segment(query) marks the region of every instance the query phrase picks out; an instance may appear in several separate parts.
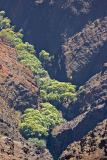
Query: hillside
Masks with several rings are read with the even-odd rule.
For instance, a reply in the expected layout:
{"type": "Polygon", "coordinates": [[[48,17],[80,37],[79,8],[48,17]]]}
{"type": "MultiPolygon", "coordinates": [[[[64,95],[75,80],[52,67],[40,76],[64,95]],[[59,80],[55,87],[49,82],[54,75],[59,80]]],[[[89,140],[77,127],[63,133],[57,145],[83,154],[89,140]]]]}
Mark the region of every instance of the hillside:
{"type": "Polygon", "coordinates": [[[32,72],[27,68],[25,66],[18,62],[17,57],[17,53],[15,49],[10,47],[5,44],[1,42],[0,45],[0,66],[1,64],[0,73],[0,159],[3,160],[10,160],[14,159],[18,160],[27,158],[32,160],[38,158],[42,159],[47,158],[45,159],[51,159],[51,155],[50,158],[49,157],[49,155],[47,151],[42,151],[44,152],[38,155],[36,152],[39,153],[40,151],[35,147],[31,144],[26,142],[26,141],[21,135],[19,130],[20,128],[21,113],[15,110],[20,110],[21,112],[30,106],[37,108],[38,104],[37,102],[38,100],[38,88],[35,82],[34,83],[34,78],[32,72]]]}
{"type": "MultiPolygon", "coordinates": [[[[65,44],[67,43],[69,39],[72,39],[75,35],[83,30],[83,31],[85,35],[86,39],[87,39],[88,34],[91,34],[87,41],[92,42],[91,37],[94,36],[94,32],[100,34],[101,32],[99,27],[97,28],[97,26],[102,25],[101,22],[103,17],[107,16],[106,7],[107,9],[107,4],[106,0],[60,0],[22,0],[24,1],[19,0],[15,0],[11,4],[11,0],[1,0],[0,3],[0,9],[5,10],[9,17],[12,21],[17,27],[18,28],[23,28],[25,37],[25,39],[35,45],[39,51],[42,49],[44,49],[50,53],[52,56],[53,54],[55,58],[52,64],[52,67],[48,66],[49,73],[52,77],[57,79],[61,81],[66,81],[72,76],[70,75],[69,77],[67,62],[65,62],[65,52],[62,45],[66,45],[66,49],[69,49],[69,46],[65,44]],[[89,31],[91,27],[93,28],[91,33],[89,33],[90,31],[89,32],[82,29],[89,24],[90,28],[89,27],[89,31]],[[96,21],[97,19],[101,19],[98,25],[96,21]],[[95,28],[94,25],[94,20],[95,22],[95,28]],[[98,32],[97,30],[99,28],[98,32]]],[[[88,44],[83,44],[82,40],[81,39],[80,50],[85,52],[85,50],[87,47],[90,53],[90,50],[95,49],[87,43],[88,44]]],[[[75,42],[76,40],[76,36],[75,38],[74,42],[75,44],[71,47],[75,47],[78,43],[79,42],[75,42]]],[[[98,40],[102,42],[102,39],[96,38],[96,44],[98,40]]],[[[85,79],[83,82],[89,79],[84,77],[85,79]]],[[[80,36],[82,39],[82,32],[80,36]]],[[[86,29],[87,30],[88,29],[88,25],[86,29]]],[[[72,50],[70,52],[72,55],[72,50]]],[[[75,70],[73,69],[73,70],[75,74],[75,70]]],[[[74,81],[73,83],[78,83],[74,81]]],[[[103,50],[106,52],[106,49],[103,50]]],[[[103,48],[103,44],[102,47],[100,48],[103,48]]],[[[93,73],[96,73],[96,69],[95,72],[93,73]]],[[[74,66],[74,61],[73,64],[74,66]]]]}
{"type": "Polygon", "coordinates": [[[29,107],[29,105],[36,108],[37,107],[38,95],[38,89],[36,84],[35,84],[33,75],[31,71],[23,65],[22,65],[17,61],[18,57],[16,52],[15,49],[8,46],[2,43],[0,45],[0,57],[1,55],[0,63],[1,67],[0,72],[0,82],[1,86],[0,87],[1,97],[8,102],[9,106],[14,108],[17,110],[23,110],[28,107],[29,107]],[[16,102],[14,102],[14,98],[15,100],[16,102]],[[17,102],[18,100],[18,103],[15,103],[17,102]],[[21,103],[23,104],[20,104],[21,103]]]}
{"type": "MultiPolygon", "coordinates": [[[[107,113],[106,115],[107,109],[107,70],[106,68],[105,72],[101,72],[92,77],[79,91],[79,94],[77,100],[74,104],[69,107],[68,114],[69,117],[68,117],[70,121],[54,128],[52,132],[52,134],[51,141],[49,141],[49,145],[52,153],[60,155],[63,150],[71,143],[72,144],[70,150],[67,154],[69,158],[67,159],[69,159],[74,156],[76,160],[76,155],[77,157],[79,153],[72,153],[72,145],[76,143],[74,142],[83,139],[81,138],[86,139],[82,142],[80,142],[81,147],[85,143],[87,143],[87,138],[89,132],[90,135],[90,131],[93,132],[94,128],[100,123],[102,122],[102,124],[100,124],[100,129],[104,130],[101,127],[103,126],[103,122],[107,117],[107,113]],[[56,150],[54,149],[55,147],[56,149],[56,150]]],[[[98,139],[97,143],[101,144],[99,143],[104,139],[105,141],[107,137],[106,130],[106,125],[107,125],[106,121],[104,122],[105,126],[105,133],[99,138],[100,135],[99,135],[96,130],[96,134],[94,138],[93,136],[92,138],[98,139]]],[[[89,154],[88,151],[90,151],[91,147],[91,143],[92,142],[89,142],[90,146],[88,149],[87,147],[87,155],[89,154]]],[[[95,149],[99,149],[98,144],[95,147],[95,149]]],[[[68,151],[65,151],[65,158],[66,156],[66,152],[68,151]]],[[[91,141],[91,136],[90,137],[90,141],[91,141]]],[[[88,146],[83,146],[86,147],[88,146]]],[[[78,151],[78,146],[77,149],[78,151]]],[[[100,155],[100,150],[99,153],[100,155]]]]}
{"type": "Polygon", "coordinates": [[[107,52],[107,4],[106,0],[64,0],[60,1],[56,0],[17,0],[11,1],[13,0],[1,0],[0,3],[0,82],[0,160],[107,160],[107,52]]]}

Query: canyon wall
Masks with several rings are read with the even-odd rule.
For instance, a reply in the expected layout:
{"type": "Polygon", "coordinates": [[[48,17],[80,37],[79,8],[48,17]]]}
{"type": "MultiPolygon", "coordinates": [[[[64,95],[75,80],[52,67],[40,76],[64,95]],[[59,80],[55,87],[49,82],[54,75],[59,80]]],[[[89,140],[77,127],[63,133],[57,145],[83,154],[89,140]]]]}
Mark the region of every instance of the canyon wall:
{"type": "MultiPolygon", "coordinates": [[[[1,0],[0,3],[0,9],[5,10],[7,14],[11,19],[13,24],[14,24],[19,28],[23,28],[25,36],[25,40],[27,40],[31,42],[37,47],[39,52],[42,48],[49,52],[55,57],[53,63],[52,67],[48,69],[50,73],[51,76],[62,81],[70,80],[71,76],[69,78],[68,71],[68,67],[65,60],[65,52],[62,45],[66,45],[69,39],[73,36],[78,32],[80,32],[85,25],[94,21],[107,15],[107,14],[106,10],[107,6],[106,0],[101,1],[99,0],[79,0],[81,1],[73,0],[62,1],[54,0],[22,0],[24,1],[19,0],[15,0],[13,1],[9,0],[3,1],[5,0],[1,0]]],[[[87,79],[88,79],[87,74],[85,80],[81,80],[81,83],[87,79]]],[[[78,83],[77,80],[73,80],[74,83],[78,83]]],[[[106,48],[105,51],[106,53],[106,48]]]]}
{"type": "MultiPolygon", "coordinates": [[[[55,127],[47,138],[47,146],[54,158],[56,160],[60,157],[61,160],[67,159],[72,160],[80,159],[85,160],[97,159],[101,160],[107,157],[106,149],[107,139],[107,85],[107,10],[107,0],[34,0],[4,0],[0,0],[0,9],[5,10],[8,16],[17,27],[16,28],[22,28],[25,36],[24,40],[26,40],[33,43],[37,49],[37,57],[40,50],[44,49],[54,55],[54,59],[52,63],[52,67],[48,67],[48,70],[51,77],[63,81],[68,81],[77,85],[77,100],[68,106],[66,116],[69,121],[55,127]]],[[[14,109],[22,111],[29,107],[36,108],[38,107],[39,91],[31,71],[18,62],[17,53],[14,49],[4,44],[0,43],[0,56],[3,56],[0,60],[1,65],[0,76],[0,94],[1,102],[0,106],[2,106],[1,113],[5,114],[0,120],[1,130],[2,135],[12,137],[11,130],[14,134],[14,137],[22,138],[19,133],[17,118],[18,115],[14,109]],[[6,115],[5,111],[10,113],[10,115],[6,115]],[[3,111],[4,106],[8,106],[3,111]],[[13,117],[10,117],[12,112],[13,117]],[[14,122],[11,122],[13,118],[14,122]]],[[[31,160],[32,158],[31,154],[39,157],[32,157],[35,159],[53,159],[47,150],[42,154],[37,150],[33,149],[33,152],[29,150],[30,146],[28,144],[27,149],[28,153],[21,158],[25,159],[29,155],[31,160]]],[[[1,139],[0,141],[5,149],[4,139],[1,139]]],[[[19,148],[24,146],[19,144],[19,148]]],[[[2,153],[6,155],[7,151],[2,153]]],[[[13,145],[16,143],[12,141],[13,145]]],[[[27,145],[25,141],[25,145],[27,145]]]]}
{"type": "MultiPolygon", "coordinates": [[[[59,156],[64,149],[71,143],[72,145],[75,141],[79,141],[80,140],[96,127],[99,122],[100,124],[103,120],[107,119],[107,67],[102,67],[102,71],[95,75],[88,81],[86,83],[78,92],[80,92],[78,94],[77,101],[74,103],[75,104],[70,106],[68,114],[69,120],[69,121],[61,125],[54,128],[48,142],[48,147],[49,147],[52,154],[52,155],[57,156],[59,156]]],[[[102,136],[102,140],[107,138],[107,137],[106,133],[103,138],[102,136]]],[[[107,124],[105,120],[105,127],[106,125],[107,124]]],[[[70,152],[71,154],[73,153],[71,152],[70,152]]]]}

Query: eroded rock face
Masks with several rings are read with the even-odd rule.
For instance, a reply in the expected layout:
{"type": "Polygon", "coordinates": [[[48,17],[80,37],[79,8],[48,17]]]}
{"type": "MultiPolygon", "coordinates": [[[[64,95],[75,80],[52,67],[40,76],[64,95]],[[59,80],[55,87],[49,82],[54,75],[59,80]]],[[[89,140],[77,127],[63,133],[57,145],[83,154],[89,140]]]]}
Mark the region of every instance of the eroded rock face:
{"type": "Polygon", "coordinates": [[[18,62],[18,57],[15,49],[12,48],[2,43],[0,43],[0,82],[0,96],[7,102],[9,106],[18,110],[24,111],[26,108],[31,107],[37,107],[38,103],[38,89],[36,84],[35,84],[33,75],[31,71],[26,67],[18,62]]]}
{"type": "Polygon", "coordinates": [[[13,160],[11,159],[18,160],[52,160],[52,157],[47,149],[42,149],[37,148],[37,146],[29,142],[29,143],[21,136],[20,131],[20,126],[19,128],[21,117],[21,112],[17,112],[20,111],[24,111],[27,107],[32,107],[36,108],[38,105],[38,89],[36,84],[35,83],[34,78],[32,73],[28,68],[18,62],[18,56],[15,49],[12,48],[1,42],[0,45],[0,160],[13,160]]]}
{"type": "Polygon", "coordinates": [[[0,135],[7,136],[14,139],[18,140],[22,137],[21,136],[19,132],[20,115],[20,114],[13,109],[11,109],[5,101],[6,100],[3,100],[0,96],[0,135]]]}
{"type": "Polygon", "coordinates": [[[86,26],[82,31],[78,33],[74,36],[70,38],[69,39],[65,44],[63,47],[64,48],[65,60],[66,69],[68,78],[72,80],[73,78],[73,82],[80,85],[80,84],[84,84],[85,80],[86,81],[93,75],[101,70],[104,63],[105,62],[107,61],[107,56],[106,51],[107,47],[107,17],[105,17],[101,19],[98,19],[92,23],[86,26]]]}
{"type": "Polygon", "coordinates": [[[69,114],[72,117],[68,117],[71,119],[77,116],[82,113],[87,112],[91,110],[98,109],[100,109],[107,106],[107,66],[106,68],[107,63],[104,63],[102,67],[101,72],[98,73],[91,78],[86,83],[84,86],[80,87],[80,89],[78,93],[78,97],[76,102],[74,106],[70,107],[69,114]]]}
{"type": "MultiPolygon", "coordinates": [[[[67,49],[69,49],[69,45],[65,42],[69,42],[69,37],[72,40],[72,35],[73,36],[77,33],[82,31],[82,30],[85,26],[85,25],[93,22],[97,19],[101,19],[103,17],[107,15],[107,14],[106,10],[107,6],[106,0],[101,0],[103,1],[97,0],[61,0],[26,0],[20,1],[22,0],[15,0],[11,4],[11,0],[1,0],[0,3],[0,8],[6,10],[7,15],[11,18],[13,23],[20,28],[23,28],[26,39],[34,44],[36,48],[43,49],[44,49],[49,52],[52,56],[53,54],[55,58],[53,62],[52,67],[47,67],[49,71],[51,76],[62,81],[64,81],[70,79],[72,75],[73,70],[74,72],[78,71],[77,76],[80,70],[76,67],[78,66],[72,68],[72,65],[68,66],[69,61],[67,60],[72,56],[68,56],[63,48],[63,45],[66,45],[67,49]],[[66,56],[67,61],[65,61],[65,54],[66,56]]],[[[89,78],[86,71],[86,73],[84,73],[85,79],[83,79],[79,76],[74,78],[73,82],[81,84],[83,82],[87,80],[89,78]],[[78,79],[78,77],[82,79],[80,83],[78,79]]],[[[95,28],[98,32],[98,36],[101,36],[102,32],[100,30],[103,25],[99,22],[95,28]]],[[[84,53],[78,57],[79,52],[77,48],[76,49],[76,55],[80,61],[76,63],[82,64],[80,59],[82,59],[84,55],[84,53]]],[[[83,48],[85,50],[87,47],[84,43],[80,48],[81,42],[79,42],[80,52],[83,48]]],[[[91,46],[88,47],[89,53],[91,55],[92,50],[96,48],[91,46]]],[[[95,37],[95,42],[97,43],[97,47],[98,47],[99,39],[96,34],[95,37]]],[[[93,38],[94,27],[92,26],[93,27],[92,31],[90,35],[93,38]]],[[[79,38],[81,38],[83,42],[84,40],[81,32],[80,34],[79,38]]],[[[100,44],[104,42],[102,39],[104,37],[100,38],[100,44]]],[[[92,39],[87,37],[86,37],[90,42],[91,44],[92,39]]],[[[107,50],[106,47],[104,51],[106,55],[107,50]]],[[[76,41],[75,43],[78,48],[78,42],[76,41]]],[[[72,47],[69,52],[72,53],[72,47]]],[[[80,68],[84,67],[80,64],[80,68]]],[[[74,65],[74,58],[72,62],[74,65]]],[[[73,42],[74,41],[72,41],[71,42],[71,46],[73,42]]]]}
{"type": "MultiPolygon", "coordinates": [[[[81,89],[79,92],[78,99],[74,105],[69,108],[68,117],[69,121],[70,119],[72,120],[68,122],[59,126],[55,127],[52,132],[52,135],[49,140],[48,145],[52,154],[56,157],[55,158],[60,155],[63,150],[65,150],[68,145],[80,140],[81,139],[96,127],[98,123],[102,122],[103,120],[107,119],[107,71],[106,64],[105,64],[101,72],[92,77],[81,89]]],[[[105,137],[103,138],[106,138],[106,134],[105,137]]]]}
{"type": "Polygon", "coordinates": [[[30,144],[25,141],[14,141],[13,139],[6,137],[1,136],[0,139],[0,160],[10,160],[14,159],[17,160],[52,160],[52,158],[48,151],[49,150],[44,149],[46,150],[39,150],[36,148],[37,147],[30,144]]]}
{"type": "MultiPolygon", "coordinates": [[[[26,39],[35,44],[39,48],[38,51],[42,48],[51,53],[55,58],[52,65],[48,70],[53,77],[63,81],[70,81],[78,85],[84,85],[79,91],[77,101],[69,107],[65,117],[70,121],[54,128],[51,135],[48,138],[48,147],[56,160],[60,156],[60,160],[67,159],[71,160],[74,159],[83,159],[96,160],[107,159],[106,155],[107,123],[107,64],[106,66],[107,58],[107,0],[34,0],[0,0],[0,8],[6,10],[7,15],[11,18],[13,23],[19,27],[24,29],[26,39]],[[62,156],[59,155],[63,152],[62,156]]],[[[17,58],[15,50],[3,44],[0,44],[0,57],[2,54],[3,59],[0,59],[0,95],[3,101],[6,101],[7,106],[22,111],[28,107],[37,107],[38,88],[34,82],[32,74],[27,68],[17,62],[17,58]]],[[[24,148],[22,152],[23,144],[19,141],[20,144],[16,145],[10,132],[14,132],[14,137],[21,135],[17,132],[18,124],[16,120],[13,120],[15,124],[11,123],[11,117],[6,116],[0,119],[1,126],[0,131],[3,135],[12,137],[9,143],[10,149],[6,148],[4,138],[0,140],[3,145],[2,153],[0,158],[6,159],[10,153],[10,159],[14,158],[13,154],[13,146],[18,150],[18,154],[14,151],[15,155],[17,159],[21,157],[22,160],[27,158],[30,160],[43,159],[50,160],[51,155],[46,156],[46,152],[43,154],[37,150],[30,151],[30,146],[24,148]],[[3,151],[5,147],[6,152],[3,151]],[[12,131],[16,128],[15,132],[12,131]],[[29,153],[23,153],[27,151],[29,153]]],[[[12,115],[16,115],[15,111],[11,109],[12,115]]]]}
{"type": "Polygon", "coordinates": [[[67,147],[67,148],[62,154],[60,158],[60,160],[81,160],[79,159],[84,160],[103,160],[107,159],[107,120],[104,120],[104,121],[98,124],[93,131],[90,132],[84,137],[79,141],[77,142],[75,142],[67,147]]]}

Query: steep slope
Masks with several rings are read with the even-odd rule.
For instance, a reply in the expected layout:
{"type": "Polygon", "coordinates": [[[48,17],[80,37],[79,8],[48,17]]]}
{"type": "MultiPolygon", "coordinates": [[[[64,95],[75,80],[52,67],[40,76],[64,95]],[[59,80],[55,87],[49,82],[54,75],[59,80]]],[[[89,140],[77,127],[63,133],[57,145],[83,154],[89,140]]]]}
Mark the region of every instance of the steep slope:
{"type": "Polygon", "coordinates": [[[1,42],[0,43],[0,160],[13,160],[11,159],[20,160],[26,160],[24,159],[31,160],[50,160],[53,158],[50,154],[47,149],[40,149],[34,144],[24,139],[20,133],[20,124],[22,112],[29,107],[37,108],[38,106],[38,88],[34,80],[34,78],[32,72],[18,61],[18,56],[16,50],[1,42]]]}
{"type": "MultiPolygon", "coordinates": [[[[22,0],[13,0],[0,0],[0,8],[6,10],[8,15],[17,26],[17,28],[23,28],[26,36],[26,39],[38,46],[37,52],[35,52],[34,47],[28,43],[23,43],[22,39],[23,35],[19,32],[15,33],[15,29],[11,29],[4,25],[5,29],[0,32],[1,39],[0,46],[0,96],[1,104],[0,132],[2,136],[0,140],[1,159],[23,159],[34,160],[38,159],[43,160],[53,159],[47,149],[38,149],[37,144],[29,142],[22,137],[19,132],[23,130],[23,135],[27,140],[30,136],[35,143],[35,138],[39,140],[39,144],[43,140],[47,141],[47,147],[53,156],[54,159],[56,160],[60,157],[61,160],[71,159],[96,160],[94,159],[102,160],[107,159],[107,94],[107,10],[107,4],[106,0],[58,0],[22,0]],[[62,81],[69,81],[79,86],[81,86],[76,95],[76,87],[69,83],[59,82],[50,78],[47,72],[43,69],[41,62],[33,54],[38,54],[42,47],[43,48],[50,52],[53,57],[51,64],[47,68],[51,76],[62,81]],[[59,111],[62,111],[63,115],[67,118],[68,122],[63,119],[59,111]],[[20,119],[22,127],[19,129],[20,119]],[[14,49],[8,46],[10,45],[17,49],[14,49]],[[16,110],[21,112],[20,115],[16,110]],[[35,83],[36,80],[39,86],[35,83]],[[27,67],[31,69],[30,71],[27,67]],[[27,111],[26,109],[30,107],[27,111]]],[[[0,18],[4,21],[4,13],[0,18]]],[[[3,29],[1,24],[1,29],[3,29]]]]}
{"type": "MultiPolygon", "coordinates": [[[[71,105],[71,109],[70,107],[68,114],[69,118],[70,119],[72,120],[68,122],[59,126],[55,127],[52,132],[52,135],[49,140],[48,145],[52,154],[56,157],[60,155],[61,153],[69,144],[79,140],[86,135],[87,135],[88,132],[94,129],[97,125],[97,124],[101,122],[105,119],[107,119],[107,68],[105,67],[103,67],[101,72],[92,77],[81,89],[78,94],[78,99],[74,105],[71,105]]],[[[106,135],[102,138],[107,138],[106,135]]],[[[106,65],[107,64],[103,65],[106,66],[106,65]]]]}
{"type": "Polygon", "coordinates": [[[79,159],[84,160],[106,160],[107,158],[107,120],[104,120],[104,121],[98,124],[93,131],[89,132],[86,136],[81,139],[81,141],[75,142],[67,147],[67,148],[63,153],[60,158],[60,160],[81,160],[79,159]]]}
{"type": "Polygon", "coordinates": [[[9,105],[9,106],[22,111],[31,106],[35,108],[37,107],[38,95],[38,90],[37,86],[34,81],[32,72],[27,68],[23,65],[18,62],[18,56],[15,50],[15,49],[12,48],[2,43],[0,43],[0,58],[1,56],[0,63],[0,95],[9,105]]]}
{"type": "MultiPolygon", "coordinates": [[[[54,59],[52,67],[48,67],[51,76],[62,81],[68,80],[67,79],[67,74],[65,58],[64,54],[63,45],[66,44],[66,41],[78,32],[80,32],[85,25],[92,22],[97,19],[99,19],[107,15],[107,14],[106,10],[107,6],[106,0],[101,0],[103,1],[97,0],[69,0],[65,1],[65,0],[60,1],[56,0],[36,0],[38,1],[32,0],[14,0],[14,2],[11,0],[1,0],[0,3],[0,8],[4,10],[6,10],[6,12],[10,18],[11,18],[13,23],[18,27],[23,28],[26,39],[35,44],[39,50],[43,48],[48,51],[52,55],[54,55],[55,59],[54,59]]],[[[106,48],[105,51],[106,53],[106,48]]]]}
{"type": "Polygon", "coordinates": [[[73,82],[80,85],[87,81],[91,76],[99,72],[101,69],[103,65],[107,60],[107,53],[106,55],[107,47],[107,17],[103,17],[103,18],[95,20],[94,22],[87,25],[83,30],[72,37],[67,41],[63,47],[64,48],[65,62],[67,74],[67,77],[72,81],[73,79],[73,82]]]}
{"type": "Polygon", "coordinates": [[[0,160],[26,160],[24,159],[29,160],[52,160],[52,158],[48,151],[46,149],[42,151],[41,149],[41,151],[36,148],[36,146],[32,146],[34,145],[28,143],[24,141],[16,141],[7,137],[0,137],[0,160]]]}
{"type": "MultiPolygon", "coordinates": [[[[10,26],[10,20],[5,17],[5,13],[3,10],[0,14],[1,18],[0,24],[1,32],[0,30],[1,48],[4,44],[4,47],[8,49],[2,53],[3,58],[5,55],[4,61],[1,61],[1,74],[7,73],[5,74],[8,76],[12,75],[3,83],[1,81],[1,88],[2,96],[7,96],[7,102],[9,106],[15,108],[13,109],[19,110],[23,113],[20,120],[21,120],[20,127],[20,132],[24,138],[25,138],[29,141],[33,142],[37,146],[42,149],[46,148],[46,143],[51,130],[56,126],[66,121],[62,116],[61,111],[61,107],[66,107],[73,102],[76,97],[76,87],[70,83],[60,82],[56,80],[50,78],[46,70],[42,66],[41,62],[39,60],[35,55],[36,52],[33,46],[27,42],[23,43],[23,34],[20,32],[16,32],[14,26],[10,26]],[[25,90],[19,90],[19,95],[15,95],[20,87],[20,82],[22,86],[27,88],[27,94],[25,90]],[[37,89],[37,93],[35,89],[36,83],[35,85],[34,79],[37,83],[39,88],[39,95],[37,89]],[[23,73],[27,70],[27,75],[23,73]],[[15,93],[14,95],[9,92],[10,91],[15,93]],[[13,64],[13,58],[16,61],[13,64]],[[3,87],[7,89],[6,90],[2,90],[3,87]],[[28,71],[31,73],[28,76],[28,71]],[[40,102],[38,105],[38,98],[40,102]],[[10,83],[11,80],[14,83],[10,83]],[[15,85],[17,84],[17,87],[13,86],[15,85]],[[17,70],[17,75],[15,74],[17,70]],[[12,104],[10,103],[12,100],[12,104]],[[29,68],[30,70],[26,69],[29,68]],[[13,48],[10,47],[15,47],[13,48]],[[14,56],[15,53],[15,58],[14,56]],[[22,69],[23,66],[23,71],[22,69]]],[[[43,53],[47,54],[44,50],[43,53]]]]}
{"type": "Polygon", "coordinates": [[[22,137],[21,136],[19,132],[19,131],[20,115],[21,114],[19,114],[12,109],[10,109],[8,105],[5,101],[5,100],[2,99],[0,95],[0,135],[7,136],[11,138],[13,138],[17,140],[20,140],[18,139],[22,137]]]}
{"type": "Polygon", "coordinates": [[[11,159],[20,160],[26,160],[24,159],[31,160],[48,160],[52,160],[52,158],[50,154],[46,149],[44,150],[38,150],[36,146],[33,144],[29,143],[20,135],[19,128],[20,118],[21,120],[20,114],[13,109],[11,109],[1,97],[0,95],[0,160],[13,160],[11,159]]]}

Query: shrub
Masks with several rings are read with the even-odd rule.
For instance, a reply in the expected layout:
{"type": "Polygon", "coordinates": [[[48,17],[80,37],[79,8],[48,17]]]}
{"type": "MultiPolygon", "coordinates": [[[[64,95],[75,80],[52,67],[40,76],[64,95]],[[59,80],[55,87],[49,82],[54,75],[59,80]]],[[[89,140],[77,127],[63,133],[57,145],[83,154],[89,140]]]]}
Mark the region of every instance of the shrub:
{"type": "Polygon", "coordinates": [[[34,138],[29,138],[29,142],[33,143],[38,149],[43,150],[46,148],[46,141],[42,139],[34,138]]]}
{"type": "Polygon", "coordinates": [[[41,63],[38,58],[34,55],[35,51],[34,46],[30,44],[27,42],[23,43],[22,38],[23,38],[23,34],[20,32],[13,32],[15,31],[11,28],[7,28],[9,29],[2,29],[2,31],[0,33],[0,37],[2,40],[3,41],[7,43],[11,46],[16,48],[18,52],[18,57],[20,61],[21,62],[31,69],[34,74],[39,77],[43,77],[48,76],[48,75],[47,71],[44,70],[41,63]]]}
{"type": "Polygon", "coordinates": [[[5,15],[5,11],[0,11],[0,17],[3,17],[4,19],[5,15]]]}
{"type": "Polygon", "coordinates": [[[9,20],[6,16],[5,18],[5,13],[6,12],[2,11],[0,13],[0,30],[7,28],[10,28],[11,24],[10,18],[9,20]]]}
{"type": "Polygon", "coordinates": [[[50,57],[49,53],[44,50],[42,50],[39,54],[40,60],[43,61],[49,61],[50,57]]]}
{"type": "Polygon", "coordinates": [[[55,107],[48,103],[41,103],[41,108],[40,110],[34,109],[27,109],[24,114],[22,120],[20,128],[21,126],[21,132],[25,138],[36,138],[34,137],[41,139],[39,138],[44,138],[48,136],[49,130],[56,126],[57,125],[58,125],[64,122],[65,120],[63,119],[61,114],[55,107]]]}
{"type": "Polygon", "coordinates": [[[16,49],[21,52],[28,52],[32,54],[36,53],[35,52],[34,46],[28,43],[29,42],[22,43],[24,42],[20,43],[16,46],[16,49]]]}
{"type": "MultiPolygon", "coordinates": [[[[9,44],[10,46],[15,47],[17,47],[15,46],[19,44],[22,43],[22,40],[19,35],[19,31],[18,33],[16,33],[11,29],[13,28],[9,28],[5,29],[1,29],[3,30],[0,32],[0,37],[2,40],[3,41],[9,44]]],[[[20,34],[21,34],[21,33],[20,32],[20,34]]]]}
{"type": "Polygon", "coordinates": [[[76,95],[76,86],[69,84],[71,83],[60,82],[56,80],[54,80],[47,78],[42,78],[39,80],[40,94],[41,98],[45,101],[50,101],[48,102],[56,104],[54,102],[62,104],[63,102],[67,102],[67,101],[71,102],[75,99],[76,95]]]}
{"type": "MultiPolygon", "coordinates": [[[[35,76],[35,78],[39,86],[40,90],[40,95],[43,100],[44,101],[46,102],[47,101],[55,105],[59,104],[59,103],[61,104],[66,101],[72,102],[73,100],[76,96],[75,92],[76,90],[75,86],[70,84],[70,83],[59,82],[55,80],[50,79],[48,74],[46,70],[42,67],[42,64],[36,56],[34,55],[35,51],[34,46],[30,44],[27,42],[23,43],[22,37],[23,39],[23,34],[20,32],[13,32],[15,31],[11,28],[6,28],[8,29],[3,29],[0,33],[0,37],[12,46],[16,48],[18,52],[18,57],[21,63],[25,64],[25,65],[31,69],[35,76]]],[[[50,60],[49,52],[48,54],[47,52],[43,50],[40,52],[40,56],[42,60],[50,60]]]]}
{"type": "Polygon", "coordinates": [[[61,113],[52,105],[50,104],[55,104],[56,106],[65,102],[73,102],[76,97],[76,88],[75,86],[70,84],[71,83],[59,82],[60,81],[50,79],[50,78],[47,72],[43,67],[41,63],[42,60],[43,64],[47,64],[47,62],[51,62],[53,58],[46,51],[42,50],[39,55],[41,61],[35,56],[36,53],[33,45],[32,45],[27,42],[23,43],[23,35],[20,31],[15,33],[14,26],[11,26],[11,21],[7,18],[5,18],[5,12],[1,11],[3,12],[0,12],[0,38],[11,46],[15,48],[16,48],[18,54],[18,58],[21,63],[30,68],[35,76],[35,79],[40,89],[40,95],[41,99],[46,103],[42,103],[40,108],[39,110],[30,108],[26,110],[25,111],[22,118],[20,128],[20,130],[23,136],[27,139],[31,138],[33,138],[29,140],[35,141],[35,143],[38,147],[43,148],[45,147],[45,144],[43,140],[44,138],[45,140],[48,135],[50,130],[57,125],[59,125],[65,121],[62,117],[61,113]]]}
{"type": "Polygon", "coordinates": [[[31,69],[35,76],[42,77],[44,77],[48,75],[48,74],[43,68],[41,63],[35,55],[31,54],[28,53],[30,52],[28,52],[25,50],[24,49],[21,53],[18,49],[19,55],[19,59],[21,63],[25,64],[25,66],[29,67],[31,69]]]}

